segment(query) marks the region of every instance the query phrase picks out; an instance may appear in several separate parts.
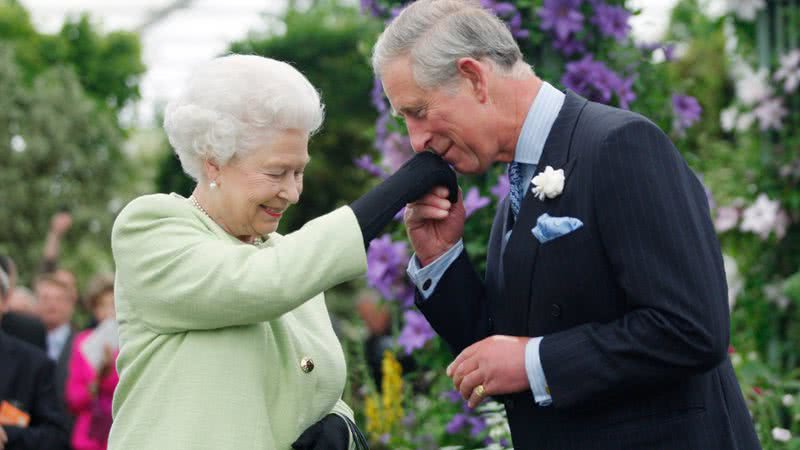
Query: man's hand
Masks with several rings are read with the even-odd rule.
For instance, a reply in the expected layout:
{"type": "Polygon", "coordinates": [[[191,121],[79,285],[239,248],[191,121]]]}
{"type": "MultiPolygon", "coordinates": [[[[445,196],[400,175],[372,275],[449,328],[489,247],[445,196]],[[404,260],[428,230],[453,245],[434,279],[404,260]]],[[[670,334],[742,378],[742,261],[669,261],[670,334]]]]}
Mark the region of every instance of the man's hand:
{"type": "Polygon", "coordinates": [[[70,214],[66,212],[59,212],[54,215],[51,220],[50,229],[51,232],[60,237],[61,236],[68,231],[72,224],[72,218],[70,214]]]}
{"type": "Polygon", "coordinates": [[[0,426],[0,450],[4,450],[8,441],[8,438],[2,426],[0,426]]]}
{"type": "Polygon", "coordinates": [[[469,407],[473,408],[483,401],[487,396],[519,392],[530,388],[530,384],[525,367],[525,349],[530,337],[521,337],[496,335],[484,339],[464,349],[452,363],[447,367],[447,375],[453,379],[454,385],[468,403],[469,407]],[[476,395],[475,388],[481,384],[484,389],[484,395],[476,395]]]}
{"type": "Polygon", "coordinates": [[[459,189],[458,202],[453,205],[448,199],[448,189],[443,187],[437,187],[417,201],[407,205],[404,217],[407,232],[417,257],[423,267],[432,262],[457,243],[463,234],[465,214],[461,191],[459,189]]]}

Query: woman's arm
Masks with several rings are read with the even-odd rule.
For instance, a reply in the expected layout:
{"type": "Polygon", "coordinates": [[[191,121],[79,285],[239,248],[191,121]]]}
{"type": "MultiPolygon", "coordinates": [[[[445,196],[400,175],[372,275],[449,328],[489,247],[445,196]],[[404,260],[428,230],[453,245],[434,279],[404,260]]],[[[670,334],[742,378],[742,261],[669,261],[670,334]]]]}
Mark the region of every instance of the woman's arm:
{"type": "Polygon", "coordinates": [[[112,233],[112,248],[117,268],[116,293],[121,302],[127,302],[135,315],[154,331],[164,333],[235,326],[272,320],[295,308],[326,289],[363,274],[366,268],[366,257],[360,230],[352,210],[344,207],[309,222],[301,229],[283,237],[271,247],[259,248],[251,245],[239,244],[212,235],[203,221],[185,200],[165,195],[153,195],[137,199],[126,207],[116,220],[112,233]]]}

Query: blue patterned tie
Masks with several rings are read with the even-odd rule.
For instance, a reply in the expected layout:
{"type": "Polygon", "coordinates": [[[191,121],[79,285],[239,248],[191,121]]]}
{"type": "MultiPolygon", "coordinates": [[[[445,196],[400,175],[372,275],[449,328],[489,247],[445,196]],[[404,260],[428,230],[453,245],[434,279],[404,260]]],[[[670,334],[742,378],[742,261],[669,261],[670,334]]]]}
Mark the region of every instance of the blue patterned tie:
{"type": "Polygon", "coordinates": [[[508,173],[509,171],[510,195],[511,208],[512,210],[514,219],[516,220],[518,214],[521,206],[522,195],[523,191],[522,186],[522,172],[523,164],[516,161],[513,161],[509,166],[508,173]]]}

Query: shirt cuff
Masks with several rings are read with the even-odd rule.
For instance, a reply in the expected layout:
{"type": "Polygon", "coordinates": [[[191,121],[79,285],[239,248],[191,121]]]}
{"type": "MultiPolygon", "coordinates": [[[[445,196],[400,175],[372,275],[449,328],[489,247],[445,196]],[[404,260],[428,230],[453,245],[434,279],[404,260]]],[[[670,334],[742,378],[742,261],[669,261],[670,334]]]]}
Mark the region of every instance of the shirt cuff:
{"type": "Polygon", "coordinates": [[[543,337],[537,337],[529,340],[525,349],[525,366],[531,389],[533,393],[535,402],[540,406],[549,406],[552,402],[552,398],[550,394],[549,388],[540,359],[539,348],[543,337]]]}
{"type": "Polygon", "coordinates": [[[424,267],[420,268],[418,260],[415,253],[410,259],[407,269],[407,273],[410,279],[421,293],[423,299],[427,299],[433,293],[441,278],[449,267],[458,257],[463,249],[463,241],[460,240],[444,253],[431,263],[424,267]]]}

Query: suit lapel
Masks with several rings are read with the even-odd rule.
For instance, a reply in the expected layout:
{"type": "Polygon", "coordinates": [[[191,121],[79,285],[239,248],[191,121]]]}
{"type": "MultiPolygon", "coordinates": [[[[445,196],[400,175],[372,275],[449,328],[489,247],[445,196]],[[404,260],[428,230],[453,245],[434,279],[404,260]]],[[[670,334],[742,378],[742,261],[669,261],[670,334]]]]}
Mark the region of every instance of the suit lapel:
{"type": "MultiPolygon", "coordinates": [[[[517,335],[528,335],[527,326],[531,301],[531,289],[533,272],[538,251],[540,245],[531,232],[539,216],[549,208],[549,200],[540,201],[531,191],[532,186],[528,185],[525,189],[525,195],[521,204],[519,215],[502,257],[505,280],[505,292],[512,313],[510,319],[513,323],[513,332],[517,335]]],[[[566,176],[573,164],[568,164],[571,139],[579,116],[587,101],[568,89],[564,103],[548,136],[538,165],[536,169],[537,174],[550,165],[556,170],[564,168],[566,176]]]]}

